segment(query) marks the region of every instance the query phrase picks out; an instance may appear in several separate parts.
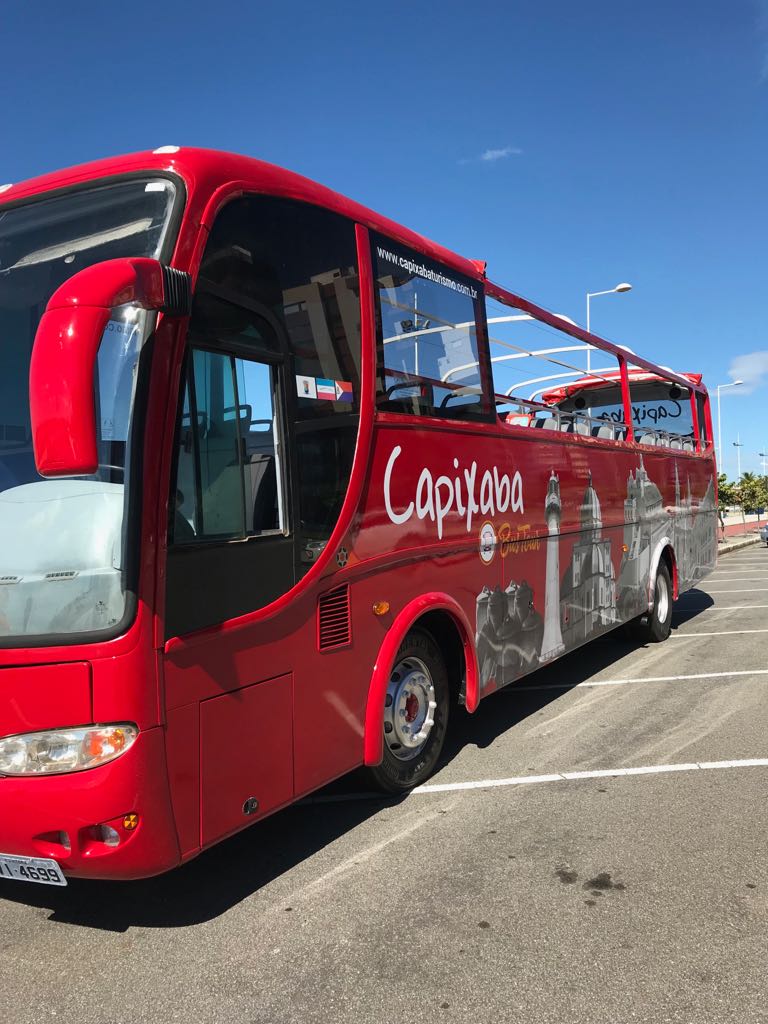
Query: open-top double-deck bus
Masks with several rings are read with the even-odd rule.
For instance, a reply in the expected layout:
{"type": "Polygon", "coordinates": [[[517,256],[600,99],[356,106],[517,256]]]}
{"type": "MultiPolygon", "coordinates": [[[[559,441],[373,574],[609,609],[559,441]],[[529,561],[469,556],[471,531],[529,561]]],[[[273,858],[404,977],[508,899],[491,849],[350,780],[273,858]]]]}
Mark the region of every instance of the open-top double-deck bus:
{"type": "Polygon", "coordinates": [[[454,706],[474,710],[483,697],[624,622],[651,641],[668,635],[672,600],[712,568],[716,554],[715,471],[708,399],[700,378],[659,367],[488,281],[483,263],[465,259],[315,183],[257,160],[208,151],[167,148],[82,166],[5,188],[0,195],[0,875],[64,885],[68,876],[134,878],[160,872],[362,764],[385,790],[407,791],[435,769],[454,706]]]}

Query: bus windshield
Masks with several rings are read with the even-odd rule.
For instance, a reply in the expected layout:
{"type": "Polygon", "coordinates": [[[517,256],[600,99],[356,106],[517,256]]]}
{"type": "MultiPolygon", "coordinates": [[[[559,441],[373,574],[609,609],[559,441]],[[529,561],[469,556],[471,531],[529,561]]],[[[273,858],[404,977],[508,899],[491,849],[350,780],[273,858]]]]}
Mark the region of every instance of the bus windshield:
{"type": "Polygon", "coordinates": [[[121,257],[159,257],[167,240],[176,187],[170,180],[143,178],[110,183],[0,210],[0,637],[87,633],[112,627],[124,618],[126,588],[123,519],[128,496],[128,456],[131,432],[131,416],[139,356],[148,321],[140,311],[124,308],[114,313],[103,335],[95,374],[99,469],[93,477],[62,480],[43,479],[36,471],[32,446],[28,384],[30,360],[37,326],[52,293],[73,274],[98,262],[121,257]]]}

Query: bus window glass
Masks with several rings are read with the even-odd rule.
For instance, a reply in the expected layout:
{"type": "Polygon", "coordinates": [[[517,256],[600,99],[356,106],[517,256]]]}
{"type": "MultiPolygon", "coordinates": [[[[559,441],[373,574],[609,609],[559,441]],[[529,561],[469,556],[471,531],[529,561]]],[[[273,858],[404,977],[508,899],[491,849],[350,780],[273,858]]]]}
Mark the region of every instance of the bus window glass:
{"type": "Polygon", "coordinates": [[[273,372],[269,366],[210,351],[194,350],[184,395],[180,427],[172,538],[176,544],[203,540],[239,538],[273,532],[282,528],[282,500],[277,446],[275,442],[275,417],[273,372]]]}
{"type": "Polygon", "coordinates": [[[381,235],[372,241],[376,283],[379,355],[377,404],[381,410],[456,418],[484,417],[490,407],[483,394],[477,331],[478,304],[481,298],[479,284],[414,252],[400,248],[381,235]]]}
{"type": "Polygon", "coordinates": [[[641,444],[690,451],[695,449],[695,441],[690,390],[673,382],[650,374],[641,367],[634,367],[628,366],[633,426],[636,441],[641,444]]]}
{"type": "Polygon", "coordinates": [[[94,376],[98,469],[89,477],[42,479],[35,468],[29,402],[29,369],[36,329],[52,293],[72,276],[99,262],[128,257],[167,258],[177,188],[170,180],[139,178],[111,181],[98,187],[82,188],[15,206],[0,213],[0,577],[15,581],[0,587],[0,637],[75,636],[105,630],[116,632],[135,607],[138,532],[131,505],[139,499],[139,480],[132,476],[131,455],[143,415],[133,402],[151,365],[152,345],[144,345],[154,330],[155,316],[124,305],[113,309],[101,337],[94,376]]]}
{"type": "Polygon", "coordinates": [[[261,352],[286,363],[288,429],[297,457],[291,461],[296,477],[292,489],[297,501],[300,561],[304,566],[316,559],[336,523],[348,485],[358,428],[360,399],[360,302],[354,224],[334,213],[296,201],[266,196],[250,196],[230,202],[218,215],[202,262],[191,328],[193,339],[261,352]]]}
{"type": "Polygon", "coordinates": [[[696,395],[698,424],[699,428],[699,436],[702,450],[706,449],[707,441],[706,412],[705,405],[705,396],[698,391],[696,395]]]}

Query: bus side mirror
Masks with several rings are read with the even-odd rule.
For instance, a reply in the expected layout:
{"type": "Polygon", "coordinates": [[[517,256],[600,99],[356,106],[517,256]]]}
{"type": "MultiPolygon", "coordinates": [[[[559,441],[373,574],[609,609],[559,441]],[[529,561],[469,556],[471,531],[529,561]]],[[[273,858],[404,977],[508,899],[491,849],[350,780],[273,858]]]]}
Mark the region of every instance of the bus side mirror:
{"type": "Polygon", "coordinates": [[[38,472],[45,477],[89,475],[96,472],[98,465],[94,379],[96,360],[103,333],[116,307],[127,305],[172,316],[189,315],[191,303],[190,277],[186,273],[166,267],[154,259],[137,257],[109,260],[84,269],[66,281],[52,296],[37,328],[30,364],[30,409],[35,462],[38,472]]]}

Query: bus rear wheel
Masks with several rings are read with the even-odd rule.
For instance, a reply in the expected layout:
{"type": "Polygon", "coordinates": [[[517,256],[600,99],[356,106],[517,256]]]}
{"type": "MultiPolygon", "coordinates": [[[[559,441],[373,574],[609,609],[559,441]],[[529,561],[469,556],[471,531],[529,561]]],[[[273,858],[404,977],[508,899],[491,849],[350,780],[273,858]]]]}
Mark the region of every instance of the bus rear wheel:
{"type": "Polygon", "coordinates": [[[383,758],[381,764],[368,770],[374,785],[385,792],[394,793],[406,792],[426,780],[434,770],[443,747],[448,725],[450,705],[450,689],[444,661],[432,636],[424,630],[412,629],[407,634],[397,653],[385,696],[383,758]]]}
{"type": "Polygon", "coordinates": [[[655,643],[662,642],[668,638],[671,630],[672,604],[672,587],[670,575],[666,562],[661,560],[657,570],[654,592],[654,600],[652,610],[629,623],[632,638],[644,643],[655,643]]]}

